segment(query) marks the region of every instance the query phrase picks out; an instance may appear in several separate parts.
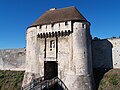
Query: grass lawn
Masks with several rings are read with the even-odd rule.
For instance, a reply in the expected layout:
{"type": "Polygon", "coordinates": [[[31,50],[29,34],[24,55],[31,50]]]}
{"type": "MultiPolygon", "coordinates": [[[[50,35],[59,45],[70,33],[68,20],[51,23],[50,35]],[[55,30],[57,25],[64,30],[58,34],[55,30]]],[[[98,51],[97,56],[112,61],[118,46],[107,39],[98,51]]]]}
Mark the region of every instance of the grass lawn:
{"type": "Polygon", "coordinates": [[[0,90],[20,90],[21,88],[23,78],[24,74],[24,71],[14,71],[4,70],[6,71],[0,70],[0,90]]]}

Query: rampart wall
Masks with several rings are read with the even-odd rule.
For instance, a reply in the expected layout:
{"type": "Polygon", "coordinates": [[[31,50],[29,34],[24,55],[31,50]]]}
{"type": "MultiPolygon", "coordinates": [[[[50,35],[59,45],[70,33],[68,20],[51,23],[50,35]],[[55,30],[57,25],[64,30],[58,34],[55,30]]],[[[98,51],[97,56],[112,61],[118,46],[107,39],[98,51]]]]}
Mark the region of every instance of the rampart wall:
{"type": "Polygon", "coordinates": [[[92,43],[92,49],[93,63],[93,67],[96,68],[120,68],[120,38],[113,38],[109,39],[97,40],[94,40],[92,43]]]}
{"type": "MultiPolygon", "coordinates": [[[[112,38],[114,39],[109,39],[97,40],[93,40],[92,43],[92,51],[93,67],[96,68],[120,68],[120,38],[112,38]]],[[[25,70],[25,63],[26,57],[25,59],[26,53],[26,49],[24,48],[20,48],[22,49],[4,49],[0,50],[0,70],[19,70],[17,71],[25,70]]]]}

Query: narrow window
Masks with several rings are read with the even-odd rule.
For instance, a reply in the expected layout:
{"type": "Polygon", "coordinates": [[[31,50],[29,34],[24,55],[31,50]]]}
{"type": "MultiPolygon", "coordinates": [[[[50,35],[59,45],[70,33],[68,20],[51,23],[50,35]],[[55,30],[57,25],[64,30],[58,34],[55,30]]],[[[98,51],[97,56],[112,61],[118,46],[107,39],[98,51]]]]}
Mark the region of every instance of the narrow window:
{"type": "Polygon", "coordinates": [[[60,28],[60,23],[59,26],[60,28]]]}
{"type": "Polygon", "coordinates": [[[86,29],[88,29],[88,25],[86,23],[86,29]]]}
{"type": "Polygon", "coordinates": [[[50,42],[50,51],[52,51],[52,39],[50,42]]]}
{"type": "Polygon", "coordinates": [[[84,24],[82,24],[82,28],[84,28],[84,24]]]}
{"type": "Polygon", "coordinates": [[[53,40],[51,40],[50,43],[50,48],[52,48],[52,44],[53,40]]]}
{"type": "Polygon", "coordinates": [[[66,27],[68,25],[68,21],[66,21],[65,24],[66,27]]]}
{"type": "Polygon", "coordinates": [[[54,27],[54,24],[51,24],[51,27],[54,27]]]}
{"type": "Polygon", "coordinates": [[[50,42],[50,50],[51,52],[54,47],[55,49],[55,42],[56,41],[52,40],[50,42]]]}
{"type": "Polygon", "coordinates": [[[42,25],[40,25],[39,28],[40,30],[42,27],[42,25]]]}

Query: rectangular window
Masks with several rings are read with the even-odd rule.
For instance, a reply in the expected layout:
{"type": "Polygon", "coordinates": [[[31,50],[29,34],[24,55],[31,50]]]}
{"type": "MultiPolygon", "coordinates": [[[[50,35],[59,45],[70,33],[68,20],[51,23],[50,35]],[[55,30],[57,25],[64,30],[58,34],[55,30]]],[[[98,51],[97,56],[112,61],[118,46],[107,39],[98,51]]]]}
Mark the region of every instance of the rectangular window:
{"type": "Polygon", "coordinates": [[[84,24],[82,24],[82,28],[84,28],[84,24]]]}
{"type": "Polygon", "coordinates": [[[55,26],[53,25],[55,24],[51,24],[51,27],[55,26]]]}
{"type": "Polygon", "coordinates": [[[68,21],[66,21],[65,24],[66,27],[68,25],[68,21]]]}
{"type": "Polygon", "coordinates": [[[87,24],[82,24],[82,28],[87,29],[87,24]]]}
{"type": "Polygon", "coordinates": [[[60,23],[59,26],[60,28],[60,23]]]}
{"type": "Polygon", "coordinates": [[[42,27],[42,25],[40,25],[39,28],[40,30],[42,27]]]}

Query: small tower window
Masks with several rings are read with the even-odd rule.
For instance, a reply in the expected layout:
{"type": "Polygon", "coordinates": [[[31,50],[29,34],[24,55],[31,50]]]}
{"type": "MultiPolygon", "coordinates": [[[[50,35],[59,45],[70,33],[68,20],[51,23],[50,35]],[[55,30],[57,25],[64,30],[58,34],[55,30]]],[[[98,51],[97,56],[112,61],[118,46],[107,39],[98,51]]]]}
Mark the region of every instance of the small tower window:
{"type": "Polygon", "coordinates": [[[82,24],[82,28],[86,29],[86,24],[82,24]]]}
{"type": "Polygon", "coordinates": [[[65,24],[66,27],[68,25],[68,21],[66,21],[65,24]]]}
{"type": "Polygon", "coordinates": [[[46,24],[46,28],[47,30],[47,26],[46,24]]]}
{"type": "Polygon", "coordinates": [[[54,27],[54,24],[51,24],[51,27],[54,27]]]}
{"type": "Polygon", "coordinates": [[[60,28],[60,24],[59,22],[59,26],[60,28]]]}
{"type": "Polygon", "coordinates": [[[82,24],[82,28],[84,28],[84,24],[82,24]]]}
{"type": "Polygon", "coordinates": [[[40,25],[39,28],[40,30],[42,27],[42,25],[40,25]]]}

